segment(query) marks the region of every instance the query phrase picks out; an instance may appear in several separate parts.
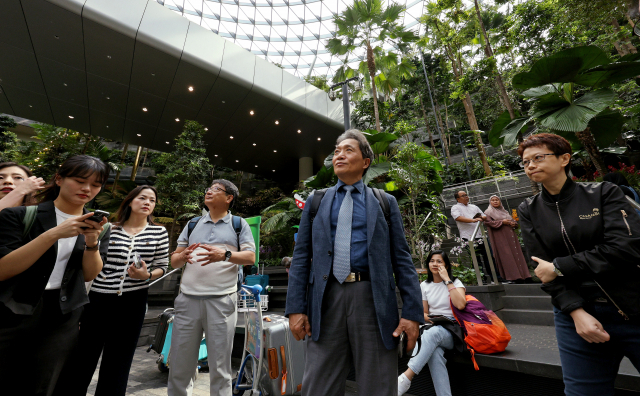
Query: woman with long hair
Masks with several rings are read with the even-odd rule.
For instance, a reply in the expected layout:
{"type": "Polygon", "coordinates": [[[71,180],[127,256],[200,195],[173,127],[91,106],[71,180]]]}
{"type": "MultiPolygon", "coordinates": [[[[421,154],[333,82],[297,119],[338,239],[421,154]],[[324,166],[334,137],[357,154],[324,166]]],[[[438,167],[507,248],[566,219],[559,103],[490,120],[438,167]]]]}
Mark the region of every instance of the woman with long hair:
{"type": "Polygon", "coordinates": [[[81,318],[79,344],[66,365],[56,390],[56,394],[70,396],[86,394],[99,359],[102,354],[98,381],[95,396],[125,396],[129,373],[145,315],[149,284],[151,280],[161,277],[168,266],[169,239],[166,228],[153,222],[153,212],[157,202],[157,190],[153,187],[144,184],[132,190],[125,198],[116,214],[117,220],[112,228],[107,258],[101,272],[92,284],[89,295],[91,302],[85,309],[81,318]],[[116,312],[116,317],[108,318],[116,312]]]}
{"type": "Polygon", "coordinates": [[[0,164],[0,211],[5,208],[32,204],[35,202],[33,196],[34,193],[44,188],[44,179],[33,176],[31,170],[27,167],[14,162],[4,162],[0,164]]]}
{"type": "Polygon", "coordinates": [[[499,197],[495,195],[490,197],[490,205],[485,211],[486,219],[483,223],[487,226],[487,230],[490,238],[494,258],[500,274],[504,279],[510,282],[523,283],[531,281],[531,276],[522,251],[518,237],[514,230],[519,225],[504,208],[499,197]]]}
{"type": "Polygon", "coordinates": [[[102,269],[107,252],[109,231],[103,232],[103,225],[108,221],[104,216],[100,222],[89,220],[92,214],[83,207],[97,195],[108,178],[109,169],[105,163],[94,157],[79,155],[70,158],[61,165],[52,182],[41,194],[43,200],[38,206],[5,208],[0,213],[0,313],[0,372],[6,380],[2,382],[2,391],[8,395],[51,395],[63,366],[78,337],[79,319],[84,305],[89,302],[84,283],[93,280],[102,269]]]}
{"type": "MultiPolygon", "coordinates": [[[[421,288],[425,323],[431,323],[430,316],[437,315],[444,316],[453,321],[455,320],[450,304],[461,310],[466,307],[465,288],[460,280],[452,276],[450,261],[446,252],[439,250],[429,252],[427,257],[428,269],[427,280],[421,283],[421,288]]],[[[427,363],[437,396],[451,396],[451,391],[444,352],[454,348],[454,336],[442,326],[432,326],[421,334],[421,346],[417,354],[410,359],[407,370],[398,377],[398,396],[401,396],[409,390],[413,377],[419,373],[427,363]]]]}
{"type": "Polygon", "coordinates": [[[569,141],[555,134],[542,133],[526,138],[518,148],[524,170],[530,179],[543,185],[542,191],[519,205],[518,210],[525,245],[533,261],[537,262],[536,273],[543,283],[542,289],[553,298],[556,337],[559,349],[566,396],[601,396],[614,395],[614,384],[622,358],[627,355],[636,368],[640,369],[640,251],[640,218],[625,197],[621,189],[609,182],[593,183],[574,183],[568,176],[572,152],[569,141]]]}

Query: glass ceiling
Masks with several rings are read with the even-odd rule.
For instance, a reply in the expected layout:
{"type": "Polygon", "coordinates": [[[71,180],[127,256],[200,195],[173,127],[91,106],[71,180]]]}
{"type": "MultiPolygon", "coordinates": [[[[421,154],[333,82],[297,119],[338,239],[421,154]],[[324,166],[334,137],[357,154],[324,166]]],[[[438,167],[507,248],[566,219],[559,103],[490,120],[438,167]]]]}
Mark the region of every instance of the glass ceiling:
{"type": "MultiPolygon", "coordinates": [[[[271,62],[280,64],[289,72],[299,77],[310,75],[333,75],[336,69],[342,65],[342,61],[329,53],[324,46],[334,28],[333,15],[342,12],[351,1],[335,0],[173,0],[156,0],[161,4],[195,23],[207,28],[258,56],[271,62]]],[[[405,26],[419,34],[423,33],[424,27],[417,22],[423,13],[425,0],[395,0],[400,4],[405,5],[406,11],[402,18],[405,26]]],[[[351,63],[357,64],[366,57],[363,50],[359,59],[353,59],[351,63]]]]}

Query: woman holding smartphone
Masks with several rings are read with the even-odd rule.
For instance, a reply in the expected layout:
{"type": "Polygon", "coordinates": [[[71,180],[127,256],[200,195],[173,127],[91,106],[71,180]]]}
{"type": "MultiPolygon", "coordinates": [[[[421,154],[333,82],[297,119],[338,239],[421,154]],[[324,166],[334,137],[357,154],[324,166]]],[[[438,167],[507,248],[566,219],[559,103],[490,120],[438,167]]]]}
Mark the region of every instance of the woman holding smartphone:
{"type": "Polygon", "coordinates": [[[559,350],[566,396],[599,396],[614,395],[614,384],[622,358],[626,355],[640,371],[640,218],[619,188],[613,183],[574,183],[567,175],[571,165],[571,146],[567,140],[558,135],[542,133],[530,137],[520,144],[518,152],[522,159],[521,165],[530,179],[543,185],[542,192],[526,200],[518,207],[523,239],[533,261],[537,262],[536,275],[543,281],[542,289],[553,298],[556,336],[559,350]]]}
{"type": "Polygon", "coordinates": [[[107,252],[109,234],[108,229],[99,240],[107,219],[98,222],[89,220],[92,214],[83,207],[99,193],[109,174],[109,168],[101,160],[88,156],[73,156],[61,165],[51,184],[40,194],[43,198],[32,221],[29,220],[27,207],[23,206],[3,209],[0,213],[0,322],[0,372],[5,379],[2,383],[2,392],[8,395],[51,395],[63,366],[78,337],[79,320],[83,306],[89,302],[84,281],[91,281],[101,271],[107,252]]]}
{"type": "Polygon", "coordinates": [[[96,396],[125,396],[129,373],[145,314],[149,283],[163,275],[168,266],[169,239],[166,228],[154,223],[152,214],[157,202],[157,190],[153,187],[145,185],[137,187],[127,195],[116,214],[117,221],[112,228],[107,257],[102,271],[94,281],[89,294],[91,302],[82,314],[79,344],[66,365],[55,394],[69,396],[86,394],[99,359],[102,353],[96,396]]]}
{"type": "MultiPolygon", "coordinates": [[[[465,288],[460,280],[452,277],[450,261],[447,254],[439,250],[429,252],[427,259],[429,269],[427,280],[421,283],[421,287],[425,322],[430,323],[429,315],[442,315],[455,322],[455,318],[450,304],[461,310],[466,307],[465,288]]],[[[454,348],[454,336],[442,326],[432,326],[421,334],[422,345],[416,355],[409,360],[407,370],[398,377],[398,396],[404,395],[410,388],[412,379],[428,364],[433,383],[437,396],[451,396],[451,391],[444,352],[454,348]]]]}
{"type": "Polygon", "coordinates": [[[43,179],[33,176],[29,168],[14,162],[4,162],[0,164],[0,211],[5,208],[33,204],[34,202],[33,194],[38,191],[43,189],[45,183],[43,179]]]}

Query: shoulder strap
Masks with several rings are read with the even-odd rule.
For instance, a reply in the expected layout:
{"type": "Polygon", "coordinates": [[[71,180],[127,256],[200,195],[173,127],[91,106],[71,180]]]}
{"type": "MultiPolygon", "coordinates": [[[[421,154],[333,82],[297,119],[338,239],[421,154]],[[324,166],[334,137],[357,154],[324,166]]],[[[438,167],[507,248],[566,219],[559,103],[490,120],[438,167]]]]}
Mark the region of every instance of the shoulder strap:
{"type": "Polygon", "coordinates": [[[199,221],[202,217],[203,216],[198,216],[191,219],[188,224],[188,233],[187,237],[189,238],[195,227],[199,221]]]}
{"type": "Polygon", "coordinates": [[[37,205],[33,205],[31,206],[26,206],[26,211],[23,220],[24,227],[22,235],[23,239],[28,235],[35,221],[37,213],[37,205]]]}
{"type": "Polygon", "coordinates": [[[310,222],[313,223],[315,217],[318,211],[321,201],[326,193],[327,189],[322,189],[320,190],[316,190],[313,197],[309,213],[310,217],[310,222]]]}
{"type": "Polygon", "coordinates": [[[379,202],[383,211],[386,223],[390,228],[390,207],[388,199],[385,192],[383,190],[376,188],[372,188],[373,192],[375,196],[379,202]]]}
{"type": "Polygon", "coordinates": [[[109,229],[111,228],[111,223],[108,222],[103,225],[103,228],[100,234],[99,235],[98,240],[101,240],[109,229]]]}
{"type": "Polygon", "coordinates": [[[241,217],[235,216],[232,215],[232,224],[236,234],[236,236],[238,251],[240,251],[240,244],[239,240],[242,228],[241,217]]]}

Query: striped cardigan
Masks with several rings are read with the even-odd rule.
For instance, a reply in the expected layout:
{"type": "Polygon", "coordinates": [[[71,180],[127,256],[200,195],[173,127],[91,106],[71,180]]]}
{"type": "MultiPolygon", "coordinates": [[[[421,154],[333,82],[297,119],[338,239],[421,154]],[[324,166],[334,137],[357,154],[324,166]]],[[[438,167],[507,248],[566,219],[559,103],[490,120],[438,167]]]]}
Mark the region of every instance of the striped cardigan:
{"type": "Polygon", "coordinates": [[[165,227],[148,224],[146,228],[134,236],[128,235],[121,226],[112,226],[107,257],[102,270],[93,282],[91,292],[120,295],[126,292],[148,288],[149,282],[145,280],[139,280],[130,278],[127,273],[127,269],[133,262],[136,252],[146,264],[148,270],[161,269],[166,273],[169,259],[168,255],[169,243],[168,234],[165,227]]]}

